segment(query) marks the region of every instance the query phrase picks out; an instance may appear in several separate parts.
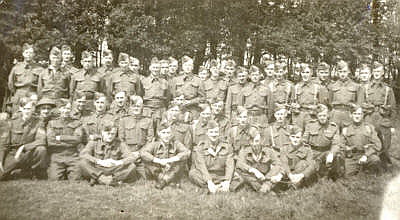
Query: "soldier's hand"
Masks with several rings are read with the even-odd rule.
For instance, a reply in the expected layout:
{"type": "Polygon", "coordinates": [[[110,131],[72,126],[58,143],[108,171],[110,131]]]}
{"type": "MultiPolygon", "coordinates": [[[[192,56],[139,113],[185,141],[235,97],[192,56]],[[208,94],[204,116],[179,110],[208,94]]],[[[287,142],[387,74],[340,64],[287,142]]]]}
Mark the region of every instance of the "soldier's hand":
{"type": "Polygon", "coordinates": [[[359,164],[363,164],[367,162],[367,157],[368,156],[364,155],[359,159],[359,164]]]}
{"type": "Polygon", "coordinates": [[[154,158],[153,162],[156,163],[161,164],[159,165],[166,166],[167,165],[167,161],[164,159],[154,158]]]}
{"type": "Polygon", "coordinates": [[[334,156],[333,153],[330,152],[327,156],[326,160],[326,164],[331,164],[333,161],[334,156]]]}
{"type": "Polygon", "coordinates": [[[113,163],[109,160],[97,160],[96,163],[101,166],[108,168],[113,167],[113,163]]]}
{"type": "Polygon", "coordinates": [[[280,182],[283,177],[284,176],[280,173],[276,175],[271,177],[271,182],[274,183],[280,182]]]}
{"type": "Polygon", "coordinates": [[[391,134],[394,135],[396,130],[394,129],[396,128],[390,128],[391,134]]]}
{"type": "Polygon", "coordinates": [[[251,168],[248,170],[256,176],[256,178],[263,180],[265,179],[265,176],[258,170],[254,168],[251,168]]]}
{"type": "Polygon", "coordinates": [[[224,181],[220,183],[221,187],[221,191],[224,192],[229,192],[230,182],[231,181],[224,181]]]}
{"type": "Polygon", "coordinates": [[[207,182],[208,189],[210,193],[216,193],[217,190],[217,186],[210,180],[208,181],[207,182]]]}
{"type": "Polygon", "coordinates": [[[289,174],[289,179],[290,179],[292,183],[296,184],[300,182],[304,177],[304,174],[300,173],[301,174],[289,174]]]}
{"type": "Polygon", "coordinates": [[[20,147],[19,147],[16,153],[14,159],[15,157],[15,160],[19,161],[20,157],[24,150],[25,146],[23,145],[20,147]]]}

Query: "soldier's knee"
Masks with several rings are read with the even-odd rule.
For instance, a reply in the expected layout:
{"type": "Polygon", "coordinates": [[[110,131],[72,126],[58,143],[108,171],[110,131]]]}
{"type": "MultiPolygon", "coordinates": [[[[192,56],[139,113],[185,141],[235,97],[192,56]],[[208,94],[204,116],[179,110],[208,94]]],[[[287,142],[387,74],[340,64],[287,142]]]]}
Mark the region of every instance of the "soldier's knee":
{"type": "Polygon", "coordinates": [[[41,156],[46,156],[47,154],[47,150],[44,146],[40,146],[36,148],[35,151],[36,155],[40,156],[43,157],[41,156]]]}

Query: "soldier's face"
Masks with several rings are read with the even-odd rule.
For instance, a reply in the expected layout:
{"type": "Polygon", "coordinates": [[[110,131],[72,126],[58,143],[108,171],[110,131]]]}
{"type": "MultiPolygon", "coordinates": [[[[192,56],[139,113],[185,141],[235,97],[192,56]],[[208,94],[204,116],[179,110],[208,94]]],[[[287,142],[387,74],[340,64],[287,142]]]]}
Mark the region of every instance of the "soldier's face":
{"type": "Polygon", "coordinates": [[[207,135],[209,138],[211,142],[216,142],[218,140],[219,136],[219,129],[217,126],[216,128],[208,129],[207,131],[207,135]]]}
{"type": "Polygon", "coordinates": [[[251,73],[250,74],[250,80],[255,83],[258,83],[260,81],[261,75],[259,71],[255,71],[251,73]]]}
{"type": "Polygon", "coordinates": [[[193,63],[191,62],[187,62],[182,64],[182,68],[183,72],[187,73],[191,73],[193,70],[193,63]]]}
{"type": "Polygon", "coordinates": [[[160,137],[161,141],[165,143],[169,143],[172,138],[172,132],[170,127],[169,127],[167,128],[166,128],[158,132],[158,136],[160,137]]]}
{"type": "Polygon", "coordinates": [[[215,79],[219,78],[219,69],[216,67],[211,67],[210,69],[211,77],[215,79]]]}
{"type": "Polygon", "coordinates": [[[68,118],[70,115],[71,109],[71,105],[68,103],[67,105],[63,106],[62,105],[59,109],[60,115],[60,117],[64,118],[68,118]]]}
{"type": "Polygon", "coordinates": [[[320,124],[326,124],[328,120],[328,112],[326,111],[322,111],[324,112],[321,112],[317,114],[317,118],[320,124]]]}
{"type": "Polygon", "coordinates": [[[284,122],[285,119],[287,114],[286,110],[282,109],[283,110],[280,110],[274,113],[274,116],[277,122],[284,122]]]}
{"type": "Polygon", "coordinates": [[[365,69],[360,70],[359,77],[360,77],[360,81],[364,82],[368,82],[370,78],[370,73],[369,69],[365,68],[365,69]]]}
{"type": "Polygon", "coordinates": [[[126,103],[126,96],[124,92],[120,92],[115,95],[115,100],[118,107],[124,107],[126,103]]]}
{"type": "Polygon", "coordinates": [[[372,74],[375,80],[377,80],[381,79],[384,74],[384,69],[382,68],[374,68],[372,72],[372,74]]]}
{"type": "Polygon", "coordinates": [[[228,66],[225,66],[225,74],[231,77],[232,76],[233,76],[235,71],[235,67],[230,65],[226,65],[228,66]]]}
{"type": "Polygon", "coordinates": [[[114,56],[111,55],[103,57],[104,64],[107,66],[111,66],[113,61],[113,57],[114,56]]]}
{"type": "Polygon", "coordinates": [[[305,68],[301,71],[302,80],[305,81],[309,81],[311,77],[311,69],[307,67],[305,68]]]}
{"type": "Polygon", "coordinates": [[[349,67],[343,67],[341,68],[337,71],[339,78],[343,80],[347,79],[350,72],[348,68],[349,67]]]}
{"type": "Polygon", "coordinates": [[[111,130],[106,131],[102,131],[102,138],[103,142],[108,143],[112,143],[115,138],[117,134],[117,130],[116,128],[112,128],[111,130]]]}
{"type": "Polygon", "coordinates": [[[71,62],[73,57],[72,52],[68,50],[64,50],[63,52],[62,50],[62,59],[63,61],[69,63],[67,62],[71,62]]]}
{"type": "Polygon", "coordinates": [[[156,63],[154,63],[150,65],[149,69],[152,75],[153,77],[154,75],[154,77],[159,75],[161,67],[160,68],[160,64],[156,63]]]}
{"type": "Polygon", "coordinates": [[[180,106],[183,105],[183,104],[185,100],[183,95],[179,96],[178,96],[175,98],[174,99],[175,104],[180,106]]]}
{"type": "Polygon", "coordinates": [[[199,78],[203,81],[207,80],[208,76],[209,75],[207,70],[202,70],[204,71],[199,72],[199,78]]]}
{"type": "Polygon", "coordinates": [[[34,49],[32,48],[30,48],[23,51],[23,56],[25,61],[32,61],[34,57],[35,53],[34,55],[34,49]]]}
{"type": "Polygon", "coordinates": [[[267,65],[264,69],[265,73],[267,77],[272,77],[274,76],[275,68],[274,64],[271,64],[267,65]]]}
{"type": "Polygon", "coordinates": [[[140,115],[142,113],[142,109],[143,107],[142,103],[136,103],[131,105],[132,114],[136,115],[140,115]]]}
{"type": "Polygon", "coordinates": [[[78,98],[75,102],[76,107],[79,111],[83,111],[85,108],[86,102],[86,98],[82,97],[80,98],[78,98]]]}
{"type": "Polygon", "coordinates": [[[276,79],[281,80],[279,79],[283,79],[283,78],[286,73],[285,69],[283,68],[278,68],[274,73],[276,74],[274,75],[276,79]]]}
{"type": "Polygon", "coordinates": [[[176,73],[178,69],[178,63],[176,62],[171,62],[169,65],[169,71],[172,75],[176,74],[176,73]]]}
{"type": "Polygon", "coordinates": [[[139,60],[135,59],[133,60],[131,60],[130,65],[130,69],[134,72],[139,72],[140,68],[140,64],[139,60]]]}
{"type": "Polygon", "coordinates": [[[92,58],[85,58],[81,60],[81,64],[84,69],[87,70],[91,69],[93,65],[93,61],[92,58]]]}
{"type": "Polygon", "coordinates": [[[128,69],[129,63],[129,61],[127,60],[120,60],[118,63],[119,67],[125,70],[128,69]]]}
{"type": "Polygon", "coordinates": [[[95,100],[94,104],[97,112],[104,112],[106,109],[106,103],[107,105],[106,97],[102,97],[98,98],[97,100],[95,100]]]}
{"type": "Polygon", "coordinates": [[[23,118],[30,118],[32,115],[34,111],[34,107],[33,102],[28,102],[27,104],[22,107],[20,107],[20,110],[23,118]]]}
{"type": "Polygon", "coordinates": [[[200,114],[200,117],[205,120],[207,120],[211,118],[211,109],[212,108],[208,107],[207,108],[203,110],[200,114]]]}
{"type": "Polygon", "coordinates": [[[221,101],[217,102],[216,102],[211,105],[212,113],[215,115],[220,114],[222,112],[223,108],[223,102],[221,101]]]}
{"type": "Polygon", "coordinates": [[[52,106],[50,105],[44,105],[40,106],[40,111],[39,109],[40,115],[40,117],[43,118],[48,118],[50,115],[52,108],[52,106]]]}
{"type": "Polygon", "coordinates": [[[61,57],[58,56],[53,54],[50,54],[49,59],[51,65],[56,67],[60,65],[61,63],[61,57]]]}
{"type": "Polygon", "coordinates": [[[240,125],[246,125],[248,121],[248,116],[247,112],[243,112],[237,116],[239,117],[237,118],[240,125]]]}
{"type": "Polygon", "coordinates": [[[351,116],[353,120],[353,122],[358,123],[360,123],[362,121],[363,117],[363,110],[360,108],[357,109],[357,110],[351,113],[351,116]]]}
{"type": "Polygon", "coordinates": [[[160,73],[163,75],[168,75],[169,71],[169,64],[165,62],[166,63],[162,63],[160,67],[160,73]]]}
{"type": "Polygon", "coordinates": [[[175,120],[177,119],[180,112],[179,107],[177,106],[175,106],[171,108],[168,111],[168,118],[171,120],[175,120]]]}
{"type": "Polygon", "coordinates": [[[238,80],[240,84],[244,84],[247,80],[248,75],[247,72],[239,72],[237,76],[238,80]]]}
{"type": "Polygon", "coordinates": [[[290,140],[292,145],[295,146],[299,146],[301,143],[302,136],[302,132],[299,132],[295,134],[291,134],[289,137],[290,140]]]}
{"type": "Polygon", "coordinates": [[[318,75],[320,79],[320,80],[324,81],[328,80],[329,76],[329,70],[327,69],[322,69],[318,71],[318,75]]]}

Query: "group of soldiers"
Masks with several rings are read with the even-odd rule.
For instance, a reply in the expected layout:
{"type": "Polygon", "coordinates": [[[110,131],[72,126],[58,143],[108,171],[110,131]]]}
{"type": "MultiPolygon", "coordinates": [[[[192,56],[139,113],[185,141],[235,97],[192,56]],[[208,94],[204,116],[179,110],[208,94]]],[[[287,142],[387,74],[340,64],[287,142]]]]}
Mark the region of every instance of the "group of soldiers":
{"type": "Polygon", "coordinates": [[[206,188],[210,193],[236,191],[245,185],[260,193],[307,186],[320,178],[337,178],[351,176],[361,172],[378,174],[392,163],[388,152],[394,131],[393,118],[396,105],[392,89],[383,82],[384,68],[381,63],[363,64],[358,67],[359,81],[349,78],[350,70],[348,62],[341,60],[336,65],[337,80],[330,79],[330,66],[322,62],[315,67],[303,62],[299,70],[299,81],[295,83],[287,79],[287,63],[265,58],[260,64],[247,67],[237,66],[233,59],[227,58],[220,63],[212,59],[208,68],[201,66],[197,75],[193,71],[193,60],[185,55],[180,62],[172,57],[161,60],[153,58],[149,66],[149,76],[141,75],[140,60],[121,52],[117,59],[118,66],[113,65],[113,52],[109,50],[103,51],[103,67],[95,68],[93,55],[85,50],[81,55],[82,70],[72,66],[74,57],[70,46],[52,47],[49,56],[49,64],[46,69],[34,63],[34,49],[32,45],[23,44],[24,61],[17,63],[11,71],[8,86],[12,96],[9,103],[8,113],[2,113],[0,140],[0,180],[12,179],[20,175],[27,175],[35,179],[65,180],[77,180],[86,179],[92,184],[119,185],[142,178],[156,180],[155,188],[162,189],[169,185],[177,185],[186,175],[196,185],[206,188]]]}

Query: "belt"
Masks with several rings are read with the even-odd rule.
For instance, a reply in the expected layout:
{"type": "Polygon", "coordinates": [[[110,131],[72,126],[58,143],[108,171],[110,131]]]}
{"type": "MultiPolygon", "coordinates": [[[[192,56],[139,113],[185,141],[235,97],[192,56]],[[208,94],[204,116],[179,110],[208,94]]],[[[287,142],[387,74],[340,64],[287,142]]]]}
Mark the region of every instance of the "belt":
{"type": "Polygon", "coordinates": [[[248,110],[248,114],[252,116],[257,116],[262,115],[266,112],[265,111],[261,109],[257,109],[255,110],[248,110]]]}
{"type": "Polygon", "coordinates": [[[154,107],[164,107],[165,103],[165,101],[163,100],[159,100],[156,99],[152,100],[146,100],[144,101],[144,105],[154,107]]]}
{"type": "Polygon", "coordinates": [[[350,109],[349,105],[345,104],[334,104],[333,107],[333,109],[338,110],[342,110],[349,111],[350,109]]]}

